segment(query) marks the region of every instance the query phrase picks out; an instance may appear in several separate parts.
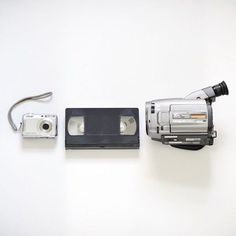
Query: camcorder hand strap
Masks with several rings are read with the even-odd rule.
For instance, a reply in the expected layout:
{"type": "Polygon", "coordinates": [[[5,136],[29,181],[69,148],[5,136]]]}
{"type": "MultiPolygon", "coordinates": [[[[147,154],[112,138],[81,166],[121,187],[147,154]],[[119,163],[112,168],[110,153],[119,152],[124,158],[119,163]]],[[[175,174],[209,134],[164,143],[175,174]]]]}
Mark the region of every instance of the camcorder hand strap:
{"type": "Polygon", "coordinates": [[[31,96],[27,97],[20,100],[13,104],[10,108],[8,112],[8,119],[9,123],[14,131],[16,132],[21,130],[21,126],[22,124],[21,122],[19,128],[17,128],[17,127],[13,120],[12,116],[12,112],[15,107],[24,102],[32,100],[35,101],[50,97],[52,97],[53,93],[51,92],[47,92],[39,95],[33,96],[31,96]]]}

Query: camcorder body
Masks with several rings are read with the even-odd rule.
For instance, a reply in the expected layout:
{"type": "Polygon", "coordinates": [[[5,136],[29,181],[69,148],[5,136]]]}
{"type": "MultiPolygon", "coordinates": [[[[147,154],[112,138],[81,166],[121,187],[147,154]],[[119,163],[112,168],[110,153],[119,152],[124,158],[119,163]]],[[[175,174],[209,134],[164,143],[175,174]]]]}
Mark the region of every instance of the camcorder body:
{"type": "Polygon", "coordinates": [[[226,83],[224,81],[219,84],[196,91],[183,98],[159,99],[146,102],[146,133],[154,140],[156,140],[174,147],[191,150],[198,150],[202,148],[206,145],[213,145],[214,140],[217,136],[217,132],[214,130],[213,117],[212,102],[214,102],[216,97],[223,95],[228,95],[229,93],[226,83]]]}

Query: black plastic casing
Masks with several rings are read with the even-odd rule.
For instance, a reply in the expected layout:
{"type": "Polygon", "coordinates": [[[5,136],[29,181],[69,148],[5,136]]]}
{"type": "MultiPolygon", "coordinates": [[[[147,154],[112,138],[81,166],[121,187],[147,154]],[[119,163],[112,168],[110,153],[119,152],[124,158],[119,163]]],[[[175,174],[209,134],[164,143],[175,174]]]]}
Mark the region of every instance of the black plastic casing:
{"type": "Polygon", "coordinates": [[[110,149],[138,149],[140,145],[139,138],[139,112],[138,108],[67,108],[65,112],[65,149],[103,149],[105,148],[110,149]],[[136,131],[134,135],[120,135],[120,116],[133,116],[136,122],[136,131]],[[71,117],[75,117],[78,116],[84,116],[84,135],[70,135],[68,131],[68,123],[71,117]]]}

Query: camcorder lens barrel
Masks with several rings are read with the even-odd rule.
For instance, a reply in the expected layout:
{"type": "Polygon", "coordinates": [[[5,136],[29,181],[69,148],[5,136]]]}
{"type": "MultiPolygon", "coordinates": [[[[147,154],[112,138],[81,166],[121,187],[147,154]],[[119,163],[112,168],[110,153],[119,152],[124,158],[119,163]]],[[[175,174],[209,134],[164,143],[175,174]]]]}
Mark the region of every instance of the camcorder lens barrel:
{"type": "Polygon", "coordinates": [[[222,82],[216,85],[212,86],[213,90],[214,90],[215,94],[217,97],[223,95],[228,95],[229,93],[229,91],[227,86],[225,82],[223,80],[222,82]]]}

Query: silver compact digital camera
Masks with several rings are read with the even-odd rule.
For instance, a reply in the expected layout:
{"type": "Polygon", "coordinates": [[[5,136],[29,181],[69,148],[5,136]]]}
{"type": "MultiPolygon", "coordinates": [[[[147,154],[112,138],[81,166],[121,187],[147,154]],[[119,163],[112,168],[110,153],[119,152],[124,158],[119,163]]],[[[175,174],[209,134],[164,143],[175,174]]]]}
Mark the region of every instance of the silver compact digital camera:
{"type": "Polygon", "coordinates": [[[57,135],[57,129],[58,119],[56,115],[52,114],[39,114],[27,113],[22,116],[22,121],[19,127],[17,127],[12,118],[12,112],[15,107],[20,104],[26,101],[33,100],[38,100],[50,97],[52,97],[52,92],[48,92],[39,95],[27,97],[22,99],[18,101],[14,104],[11,107],[8,112],[8,120],[13,130],[21,132],[22,136],[25,138],[55,138],[57,135]]]}
{"type": "Polygon", "coordinates": [[[24,114],[22,118],[22,128],[21,126],[22,132],[22,136],[25,138],[53,138],[57,136],[57,116],[55,115],[49,115],[35,114],[27,113],[29,114],[24,114]]]}
{"type": "Polygon", "coordinates": [[[164,144],[168,144],[174,147],[191,150],[198,150],[207,145],[213,145],[213,141],[217,134],[214,129],[213,120],[212,102],[214,102],[216,97],[223,95],[228,95],[229,93],[226,83],[224,81],[216,85],[208,87],[194,92],[183,98],[160,99],[146,102],[146,133],[154,140],[160,141],[164,144]]]}

